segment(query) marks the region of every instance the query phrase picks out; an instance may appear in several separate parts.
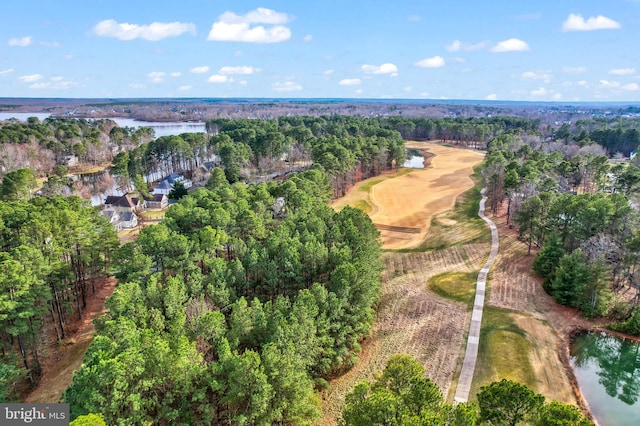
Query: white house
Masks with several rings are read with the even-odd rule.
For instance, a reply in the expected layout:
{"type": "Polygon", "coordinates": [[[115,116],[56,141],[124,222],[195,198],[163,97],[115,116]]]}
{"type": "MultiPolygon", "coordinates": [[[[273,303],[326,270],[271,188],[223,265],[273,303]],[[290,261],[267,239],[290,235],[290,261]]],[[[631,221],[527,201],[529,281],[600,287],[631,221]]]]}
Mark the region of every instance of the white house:
{"type": "Polygon", "coordinates": [[[154,187],[153,194],[161,194],[168,195],[171,190],[173,189],[175,182],[181,182],[186,189],[193,187],[193,182],[181,175],[176,173],[172,173],[154,187]]]}

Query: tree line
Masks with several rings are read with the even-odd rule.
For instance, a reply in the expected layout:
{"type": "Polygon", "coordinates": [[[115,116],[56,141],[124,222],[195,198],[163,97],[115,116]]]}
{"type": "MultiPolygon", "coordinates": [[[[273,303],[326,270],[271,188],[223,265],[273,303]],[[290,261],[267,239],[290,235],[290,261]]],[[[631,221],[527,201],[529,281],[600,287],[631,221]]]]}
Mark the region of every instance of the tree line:
{"type": "Polygon", "coordinates": [[[601,148],[593,150],[593,144],[574,150],[567,148],[575,143],[547,142],[518,133],[506,133],[490,140],[483,173],[488,190],[489,204],[493,213],[497,214],[501,207],[505,209],[507,223],[518,227],[519,237],[526,242],[530,253],[533,247],[538,249],[533,265],[534,271],[544,278],[544,287],[559,303],[580,309],[586,317],[604,316],[616,321],[626,321],[640,302],[640,280],[635,272],[638,266],[639,252],[637,227],[639,215],[632,201],[637,194],[640,182],[640,168],[633,164],[611,163],[601,148]],[[623,288],[630,289],[637,294],[633,301],[626,301],[619,293],[623,288]]]}
{"type": "Polygon", "coordinates": [[[594,425],[575,406],[554,401],[546,402],[544,396],[536,393],[524,385],[505,379],[490,384],[481,388],[477,396],[477,402],[459,403],[452,405],[446,403],[437,385],[425,376],[424,366],[410,355],[396,354],[389,359],[383,372],[375,378],[373,382],[361,382],[345,398],[346,403],[339,424],[346,426],[394,426],[415,425],[444,426],[517,425],[546,426],[560,425],[575,426],[585,426],[594,425]]]}

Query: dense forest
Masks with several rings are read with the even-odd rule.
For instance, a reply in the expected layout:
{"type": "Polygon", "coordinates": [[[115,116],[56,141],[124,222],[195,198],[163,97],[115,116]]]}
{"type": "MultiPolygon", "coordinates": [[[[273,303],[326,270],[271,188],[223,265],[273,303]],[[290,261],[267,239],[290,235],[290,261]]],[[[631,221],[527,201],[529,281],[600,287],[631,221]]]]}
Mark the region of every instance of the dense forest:
{"type": "Polygon", "coordinates": [[[200,189],[168,210],[164,223],[143,229],[137,241],[123,245],[113,256],[120,284],[107,303],[108,314],[97,323],[98,334],[64,399],[72,405],[72,416],[101,413],[109,425],[122,422],[163,424],[179,421],[189,424],[304,424],[317,416],[315,391],[333,374],[352,365],[359,348],[359,340],[366,336],[373,320],[373,305],[377,299],[381,266],[377,231],[364,212],[349,208],[337,213],[326,205],[332,191],[326,176],[317,169],[294,176],[281,185],[274,183],[246,186],[240,183],[228,184],[221,172],[215,176],[215,190],[200,189]],[[284,199],[283,211],[275,205],[278,198],[284,199]]]}

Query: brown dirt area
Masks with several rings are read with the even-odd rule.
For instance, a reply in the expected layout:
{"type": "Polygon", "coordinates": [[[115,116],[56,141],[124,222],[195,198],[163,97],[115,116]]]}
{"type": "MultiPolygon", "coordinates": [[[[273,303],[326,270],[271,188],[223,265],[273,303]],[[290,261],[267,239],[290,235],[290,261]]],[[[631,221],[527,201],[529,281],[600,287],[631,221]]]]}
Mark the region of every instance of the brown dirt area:
{"type": "Polygon", "coordinates": [[[87,306],[83,312],[83,320],[76,319],[67,326],[66,332],[67,338],[64,342],[51,346],[48,350],[49,354],[43,362],[43,374],[37,386],[23,398],[23,402],[38,403],[55,403],[59,401],[67,387],[71,385],[73,372],[80,368],[85,353],[93,339],[95,331],[93,320],[105,312],[104,305],[105,299],[113,293],[116,283],[115,278],[107,278],[96,285],[96,294],[87,300],[87,306]]]}

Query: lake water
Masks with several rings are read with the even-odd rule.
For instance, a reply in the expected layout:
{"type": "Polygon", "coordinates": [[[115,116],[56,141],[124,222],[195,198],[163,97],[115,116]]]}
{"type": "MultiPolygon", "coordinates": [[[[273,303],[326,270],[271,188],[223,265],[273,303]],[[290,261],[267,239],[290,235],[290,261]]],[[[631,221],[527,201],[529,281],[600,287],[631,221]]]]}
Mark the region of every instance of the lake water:
{"type": "MultiPolygon", "coordinates": [[[[155,137],[178,135],[184,133],[195,133],[206,132],[206,124],[203,122],[158,122],[138,121],[133,119],[114,117],[108,119],[115,121],[121,127],[151,127],[155,132],[155,137]]],[[[0,120],[6,120],[11,118],[15,118],[21,121],[25,121],[30,117],[36,116],[41,120],[43,120],[51,115],[47,113],[20,113],[0,112],[0,120]]]]}
{"type": "Polygon", "coordinates": [[[117,123],[121,127],[151,127],[155,132],[155,137],[157,138],[163,136],[178,135],[184,133],[197,133],[206,132],[206,124],[203,122],[155,122],[139,121],[127,118],[109,118],[117,123]]]}
{"type": "Polygon", "coordinates": [[[640,424],[640,405],[639,401],[640,393],[640,344],[602,333],[584,333],[574,337],[571,346],[571,356],[570,360],[583,395],[589,405],[591,412],[601,426],[627,426],[640,424]]]}
{"type": "Polygon", "coordinates": [[[41,121],[49,117],[51,115],[48,113],[20,113],[0,112],[0,121],[7,120],[11,118],[15,118],[21,121],[26,121],[30,117],[38,117],[41,121]]]}

